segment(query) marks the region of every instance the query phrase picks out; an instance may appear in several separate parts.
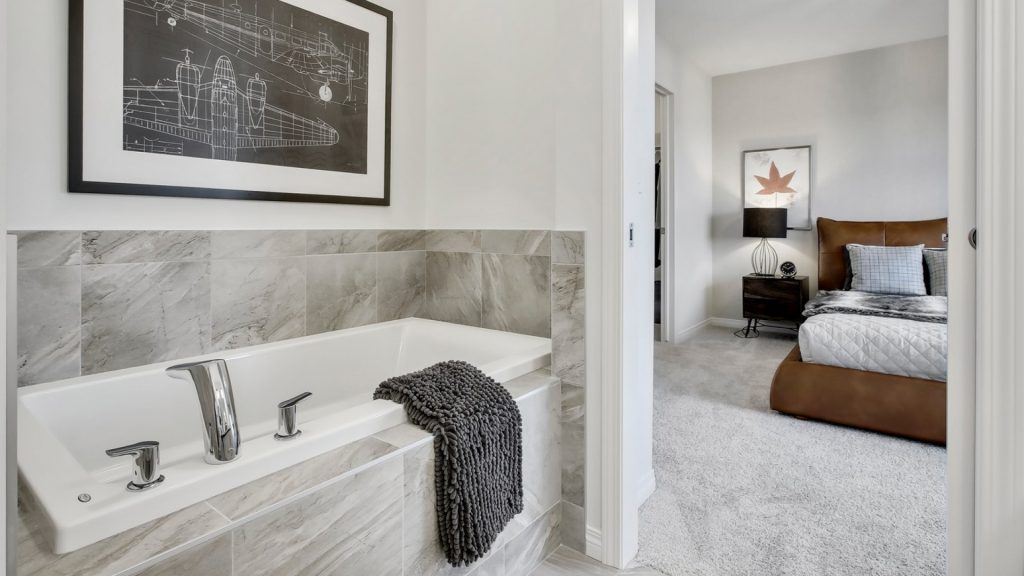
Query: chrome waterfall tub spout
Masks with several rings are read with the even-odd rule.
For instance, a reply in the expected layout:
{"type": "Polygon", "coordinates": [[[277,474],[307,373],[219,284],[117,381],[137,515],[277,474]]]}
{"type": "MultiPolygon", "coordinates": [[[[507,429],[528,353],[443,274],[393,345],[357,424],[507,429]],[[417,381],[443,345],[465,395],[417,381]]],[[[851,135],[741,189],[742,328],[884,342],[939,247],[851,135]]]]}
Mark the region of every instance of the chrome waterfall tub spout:
{"type": "Polygon", "coordinates": [[[239,455],[241,441],[230,377],[226,362],[220,359],[176,365],[165,369],[170,377],[193,382],[199,399],[203,422],[203,435],[205,448],[204,459],[208,464],[223,464],[235,460],[239,455]]]}

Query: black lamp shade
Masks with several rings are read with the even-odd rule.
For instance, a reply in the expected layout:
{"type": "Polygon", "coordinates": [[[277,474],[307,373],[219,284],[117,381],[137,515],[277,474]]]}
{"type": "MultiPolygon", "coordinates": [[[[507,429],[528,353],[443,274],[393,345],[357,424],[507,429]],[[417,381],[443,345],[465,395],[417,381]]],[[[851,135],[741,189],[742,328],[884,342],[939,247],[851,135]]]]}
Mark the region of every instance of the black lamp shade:
{"type": "Polygon", "coordinates": [[[787,208],[744,208],[743,236],[758,238],[787,238],[787,208]]]}

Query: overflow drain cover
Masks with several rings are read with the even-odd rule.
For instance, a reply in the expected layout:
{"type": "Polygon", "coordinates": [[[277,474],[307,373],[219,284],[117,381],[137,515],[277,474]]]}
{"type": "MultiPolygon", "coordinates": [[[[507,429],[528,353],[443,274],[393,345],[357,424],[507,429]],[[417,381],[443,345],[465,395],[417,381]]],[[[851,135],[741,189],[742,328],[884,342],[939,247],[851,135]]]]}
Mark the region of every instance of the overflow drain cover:
{"type": "Polygon", "coordinates": [[[78,501],[83,503],[87,503],[91,501],[91,495],[87,493],[83,493],[77,496],[78,501]]]}

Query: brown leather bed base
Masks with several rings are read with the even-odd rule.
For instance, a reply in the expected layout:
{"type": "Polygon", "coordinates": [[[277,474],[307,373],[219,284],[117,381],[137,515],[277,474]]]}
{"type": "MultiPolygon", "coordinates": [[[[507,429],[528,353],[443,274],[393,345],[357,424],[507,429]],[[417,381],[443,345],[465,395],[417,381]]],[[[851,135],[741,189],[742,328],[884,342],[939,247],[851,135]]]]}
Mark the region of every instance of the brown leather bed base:
{"type": "Polygon", "coordinates": [[[946,383],[802,362],[800,350],[797,345],[778,368],[771,387],[770,404],[772,409],[790,415],[865,429],[943,445],[946,443],[946,383]]]}

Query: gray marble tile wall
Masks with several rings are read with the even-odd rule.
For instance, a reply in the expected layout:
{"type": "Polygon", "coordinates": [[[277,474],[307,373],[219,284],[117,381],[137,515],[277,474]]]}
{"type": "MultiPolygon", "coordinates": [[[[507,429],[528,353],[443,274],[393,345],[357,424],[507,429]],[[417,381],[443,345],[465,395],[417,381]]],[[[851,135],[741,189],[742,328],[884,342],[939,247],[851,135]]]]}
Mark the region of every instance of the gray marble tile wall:
{"type": "Polygon", "coordinates": [[[27,385],[385,321],[420,315],[425,295],[427,234],[423,231],[319,230],[311,231],[18,231],[19,385],[27,385]]]}
{"type": "Polygon", "coordinates": [[[565,543],[582,546],[584,531],[585,375],[585,241],[583,232],[535,230],[320,230],[312,231],[172,231],[20,232],[19,237],[19,386],[414,316],[552,338],[552,371],[562,380],[561,453],[563,519],[561,526],[565,543]]]}
{"type": "Polygon", "coordinates": [[[586,375],[585,370],[585,243],[583,232],[555,231],[552,238],[551,298],[552,304],[552,373],[561,379],[562,393],[561,429],[563,443],[561,460],[563,511],[561,528],[563,543],[583,553],[585,542],[585,492],[584,488],[586,375]]]}
{"type": "Polygon", "coordinates": [[[49,552],[41,515],[30,493],[22,489],[19,508],[18,575],[25,576],[111,576],[115,574],[233,576],[291,576],[299,574],[414,576],[526,576],[559,545],[562,514],[558,467],[560,386],[548,370],[539,370],[506,384],[523,414],[525,510],[498,537],[487,556],[470,567],[448,566],[439,545],[434,488],[434,443],[430,434],[408,423],[352,443],[121,534],[59,557],[49,552]]]}
{"type": "Polygon", "coordinates": [[[427,237],[427,269],[424,317],[432,319],[544,337],[551,336],[551,232],[543,230],[431,230],[427,237]]]}
{"type": "Polygon", "coordinates": [[[427,233],[426,295],[423,314],[426,318],[552,338],[552,370],[562,381],[561,433],[563,440],[560,460],[562,503],[561,539],[569,545],[583,552],[585,539],[584,490],[585,422],[585,237],[582,231],[481,230],[434,230],[427,233]]]}

